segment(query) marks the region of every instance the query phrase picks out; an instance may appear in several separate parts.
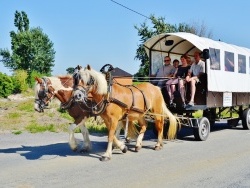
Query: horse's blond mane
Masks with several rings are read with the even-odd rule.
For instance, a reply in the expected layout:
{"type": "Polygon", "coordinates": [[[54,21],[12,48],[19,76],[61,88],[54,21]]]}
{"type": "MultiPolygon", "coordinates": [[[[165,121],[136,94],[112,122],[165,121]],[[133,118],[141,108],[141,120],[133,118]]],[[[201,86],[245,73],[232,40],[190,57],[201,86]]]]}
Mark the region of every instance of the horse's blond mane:
{"type": "Polygon", "coordinates": [[[87,84],[90,80],[92,76],[94,80],[94,84],[96,87],[96,93],[101,95],[103,94],[107,94],[107,82],[103,74],[94,70],[95,69],[89,68],[91,69],[86,68],[85,69],[81,69],[79,72],[81,76],[82,81],[86,84],[86,82],[87,84]]]}

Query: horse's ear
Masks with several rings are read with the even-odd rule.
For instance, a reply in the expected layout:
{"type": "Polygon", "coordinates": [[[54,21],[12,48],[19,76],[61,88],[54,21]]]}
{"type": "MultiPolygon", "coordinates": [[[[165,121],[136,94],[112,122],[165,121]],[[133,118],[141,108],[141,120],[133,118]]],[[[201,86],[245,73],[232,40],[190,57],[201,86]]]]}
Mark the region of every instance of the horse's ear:
{"type": "Polygon", "coordinates": [[[35,79],[40,85],[42,83],[42,79],[37,77],[35,77],[35,79]]]}
{"type": "Polygon", "coordinates": [[[91,70],[90,64],[89,66],[88,64],[86,68],[89,70],[91,70]]]}
{"type": "Polygon", "coordinates": [[[76,69],[80,70],[81,68],[82,70],[82,66],[78,65],[77,65],[76,69]]]}

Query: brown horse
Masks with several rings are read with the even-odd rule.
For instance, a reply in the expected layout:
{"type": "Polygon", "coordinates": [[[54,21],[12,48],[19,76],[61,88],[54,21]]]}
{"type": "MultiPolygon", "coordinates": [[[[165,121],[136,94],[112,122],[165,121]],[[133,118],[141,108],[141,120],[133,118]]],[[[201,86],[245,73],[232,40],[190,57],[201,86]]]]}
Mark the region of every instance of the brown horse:
{"type": "Polygon", "coordinates": [[[74,122],[69,127],[69,143],[70,147],[73,151],[77,151],[77,144],[75,139],[74,134],[75,129],[79,127],[83,136],[83,141],[84,139],[83,145],[80,151],[83,152],[91,150],[91,143],[89,137],[89,133],[85,125],[86,120],[90,117],[90,113],[85,106],[81,106],[81,104],[74,102],[72,97],[73,87],[73,76],[60,76],[58,77],[50,77],[36,78],[35,93],[35,103],[34,107],[37,112],[42,112],[46,104],[55,96],[61,103],[61,107],[67,110],[70,116],[74,118],[74,122]]]}
{"type": "Polygon", "coordinates": [[[172,139],[176,138],[177,128],[179,124],[177,119],[166,107],[160,88],[149,83],[143,83],[136,86],[124,86],[117,83],[108,84],[104,74],[93,70],[89,65],[84,69],[79,70],[80,79],[76,88],[86,91],[83,93],[91,94],[96,103],[105,107],[100,115],[103,119],[108,129],[108,144],[106,152],[102,156],[100,160],[104,161],[106,160],[110,160],[112,156],[112,145],[113,141],[122,151],[127,147],[115,137],[115,131],[119,120],[126,118],[130,121],[137,121],[141,128],[138,138],[137,138],[135,150],[138,151],[142,146],[142,141],[146,128],[145,115],[149,114],[154,117],[155,127],[158,133],[158,140],[154,150],[160,150],[163,146],[163,134],[164,118],[168,118],[169,124],[168,139],[172,139]]]}
{"type": "MultiPolygon", "coordinates": [[[[74,134],[75,129],[79,127],[83,136],[84,144],[80,150],[82,152],[86,152],[91,150],[91,143],[89,137],[89,133],[86,127],[85,128],[85,123],[89,117],[93,116],[90,106],[92,105],[90,100],[88,100],[88,104],[83,103],[75,102],[73,98],[73,83],[74,81],[72,76],[68,75],[66,76],[50,77],[36,78],[35,93],[35,103],[34,107],[37,112],[42,112],[45,107],[50,101],[55,96],[61,103],[61,108],[66,109],[70,116],[74,118],[74,123],[71,124],[69,128],[69,143],[70,147],[73,151],[77,151],[77,145],[76,140],[74,134]]],[[[137,135],[133,133],[136,132],[135,126],[129,126],[127,131],[131,138],[135,137],[137,135]]],[[[118,137],[120,133],[120,129],[124,127],[125,122],[119,122],[118,129],[116,133],[118,137]]],[[[129,123],[132,124],[132,122],[129,123]]]]}

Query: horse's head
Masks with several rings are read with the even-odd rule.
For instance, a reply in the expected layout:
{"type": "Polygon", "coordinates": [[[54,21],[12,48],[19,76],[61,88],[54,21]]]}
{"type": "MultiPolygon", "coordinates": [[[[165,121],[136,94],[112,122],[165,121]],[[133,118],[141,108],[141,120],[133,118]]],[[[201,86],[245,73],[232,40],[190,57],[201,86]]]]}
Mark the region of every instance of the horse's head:
{"type": "Polygon", "coordinates": [[[60,100],[60,102],[64,103],[68,101],[72,95],[73,87],[73,80],[72,76],[67,75],[69,76],[48,77],[38,78],[34,78],[36,79],[35,92],[35,103],[34,107],[36,111],[41,112],[43,112],[44,109],[49,103],[54,96],[60,100]],[[61,92],[57,91],[61,90],[61,92]]]}
{"type": "MultiPolygon", "coordinates": [[[[88,72],[82,72],[87,69],[86,68],[84,69],[80,66],[78,65],[75,69],[73,77],[74,79],[74,97],[75,101],[80,102],[85,101],[88,97],[88,93],[91,92],[92,87],[94,84],[94,80],[86,73],[88,72]],[[90,77],[91,79],[88,78],[90,77]]],[[[88,66],[87,68],[90,70],[91,68],[88,66]]]]}
{"type": "Polygon", "coordinates": [[[74,85],[75,92],[74,96],[75,100],[80,101],[89,97],[88,96],[90,93],[92,96],[97,94],[98,95],[103,95],[107,93],[107,82],[103,74],[99,72],[96,71],[89,66],[91,65],[87,65],[87,67],[78,69],[77,70],[75,73],[75,79],[76,77],[77,81],[75,81],[75,87],[74,85]]]}
{"type": "Polygon", "coordinates": [[[74,86],[77,86],[78,85],[80,80],[81,80],[80,74],[79,73],[80,69],[81,69],[83,68],[79,65],[76,67],[75,67],[73,75],[73,82],[74,86]]]}
{"type": "Polygon", "coordinates": [[[35,95],[35,100],[34,109],[39,112],[43,112],[44,108],[48,105],[49,101],[53,98],[55,89],[51,86],[51,82],[47,77],[37,78],[36,76],[35,95]]]}

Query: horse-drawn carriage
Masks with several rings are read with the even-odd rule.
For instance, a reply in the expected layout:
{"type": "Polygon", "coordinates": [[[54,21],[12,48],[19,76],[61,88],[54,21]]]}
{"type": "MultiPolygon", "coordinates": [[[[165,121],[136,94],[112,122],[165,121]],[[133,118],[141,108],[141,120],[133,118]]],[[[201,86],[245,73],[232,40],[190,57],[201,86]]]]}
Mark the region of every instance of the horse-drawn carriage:
{"type": "MultiPolygon", "coordinates": [[[[194,135],[197,140],[206,140],[210,131],[210,126],[214,124],[216,120],[226,119],[228,123],[233,126],[237,125],[239,120],[242,120],[243,129],[250,129],[250,49],[245,48],[225,43],[220,41],[216,41],[206,38],[197,36],[193,34],[180,32],[181,33],[164,33],[153,37],[144,43],[145,48],[150,61],[150,75],[154,74],[161,65],[162,67],[163,58],[167,55],[174,59],[180,59],[180,55],[187,54],[191,57],[193,57],[194,52],[199,51],[205,63],[205,72],[196,85],[195,102],[194,106],[187,108],[183,108],[180,104],[177,92],[175,100],[176,106],[173,107],[169,106],[170,110],[180,118],[182,125],[192,127],[194,131],[194,135]],[[199,111],[203,112],[202,118],[193,118],[193,113],[199,111]]],[[[162,92],[165,98],[166,104],[169,104],[169,99],[166,92],[166,88],[162,88],[162,92]]],[[[186,83],[186,99],[189,100],[190,96],[190,86],[186,83]]]]}
{"type": "MultiPolygon", "coordinates": [[[[103,119],[108,129],[108,144],[106,152],[99,158],[103,161],[109,160],[112,155],[113,142],[124,154],[127,150],[126,145],[118,139],[115,133],[118,122],[122,122],[129,126],[133,121],[137,121],[141,128],[135,146],[135,151],[139,151],[142,146],[142,141],[147,125],[145,121],[147,117],[151,117],[155,124],[155,129],[157,132],[157,142],[154,149],[159,151],[163,146],[163,140],[164,120],[169,126],[167,133],[170,140],[176,138],[176,133],[180,125],[185,126],[192,127],[194,131],[194,135],[197,140],[206,140],[210,131],[210,125],[221,118],[223,112],[227,110],[230,114],[226,118],[230,124],[237,124],[240,119],[244,129],[250,129],[250,83],[250,50],[236,46],[186,33],[166,33],[155,36],[144,43],[150,62],[150,74],[153,74],[162,63],[163,57],[168,55],[172,58],[180,58],[181,55],[186,54],[192,57],[197,50],[201,53],[206,65],[205,72],[200,78],[200,82],[196,86],[195,105],[191,107],[185,108],[178,103],[178,94],[175,99],[176,106],[168,106],[169,100],[165,90],[153,85],[149,83],[144,83],[137,85],[123,85],[114,81],[110,73],[112,68],[111,65],[107,65],[108,71],[104,71],[105,65],[99,72],[92,69],[89,65],[85,68],[77,67],[73,77],[64,78],[60,77],[52,77],[44,79],[37,79],[35,103],[35,109],[40,112],[52,97],[57,97],[68,110],[70,114],[75,120],[75,124],[72,124],[70,128],[70,144],[72,149],[76,150],[76,145],[73,132],[77,126],[81,127],[83,137],[87,144],[82,150],[90,150],[90,143],[87,130],[84,126],[87,117],[99,114],[103,119]],[[198,118],[192,117],[193,113],[199,110],[203,112],[202,118],[198,118]],[[94,103],[88,104],[89,98],[90,93],[94,103]],[[231,116],[232,112],[237,113],[237,117],[231,116]]],[[[186,95],[187,101],[190,94],[189,87],[187,84],[186,89],[186,95]]]]}

